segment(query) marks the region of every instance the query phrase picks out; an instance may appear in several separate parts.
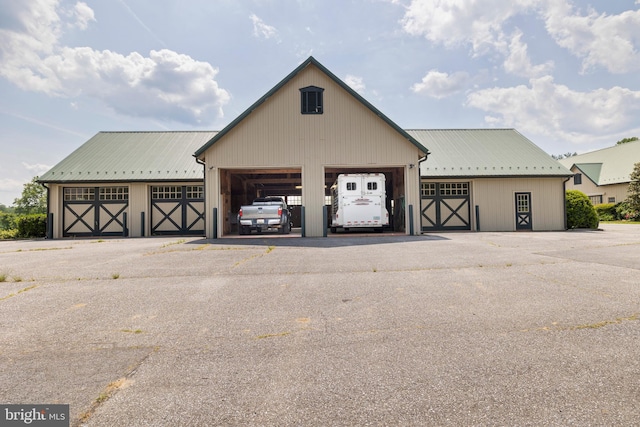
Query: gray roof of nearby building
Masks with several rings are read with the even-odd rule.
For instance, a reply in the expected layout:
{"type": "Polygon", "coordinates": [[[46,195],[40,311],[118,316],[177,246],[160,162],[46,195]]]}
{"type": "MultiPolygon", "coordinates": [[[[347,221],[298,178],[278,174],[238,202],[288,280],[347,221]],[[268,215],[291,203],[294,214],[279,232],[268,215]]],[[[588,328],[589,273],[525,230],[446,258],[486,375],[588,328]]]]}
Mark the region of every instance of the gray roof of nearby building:
{"type": "Polygon", "coordinates": [[[560,163],[571,169],[574,165],[578,169],[593,182],[597,185],[607,185],[625,183],[630,182],[630,175],[634,168],[635,163],[640,162],[640,141],[634,141],[595,151],[559,160],[560,163]]]}
{"type": "Polygon", "coordinates": [[[193,131],[171,132],[163,131],[161,132],[100,132],[93,137],[40,177],[39,182],[95,182],[132,181],[203,180],[203,166],[198,164],[193,156],[196,150],[216,135],[216,131],[193,131]]]}
{"type": "Polygon", "coordinates": [[[489,177],[546,176],[569,176],[573,173],[559,163],[528,139],[514,129],[444,129],[428,130],[406,130],[432,152],[426,161],[421,164],[421,176],[430,177],[474,177],[478,176],[489,177]]]}

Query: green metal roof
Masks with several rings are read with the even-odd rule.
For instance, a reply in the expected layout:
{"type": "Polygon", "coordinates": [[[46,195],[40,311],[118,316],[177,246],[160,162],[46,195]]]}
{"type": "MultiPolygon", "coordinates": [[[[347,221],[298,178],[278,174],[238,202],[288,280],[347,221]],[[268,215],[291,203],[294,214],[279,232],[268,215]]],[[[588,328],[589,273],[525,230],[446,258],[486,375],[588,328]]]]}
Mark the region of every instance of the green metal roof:
{"type": "Polygon", "coordinates": [[[635,163],[640,162],[640,141],[634,141],[595,151],[559,160],[560,163],[569,168],[573,168],[574,165],[585,175],[597,185],[607,185],[625,183],[630,182],[630,175],[633,171],[635,163]],[[595,173],[596,169],[596,165],[600,165],[599,173],[595,173]]]}
{"type": "Polygon", "coordinates": [[[311,56],[301,64],[287,76],[228,125],[210,140],[196,151],[194,155],[199,158],[203,153],[243,120],[270,97],[284,86],[298,74],[307,67],[311,65],[316,67],[361,103],[384,121],[411,143],[415,146],[426,156],[430,151],[420,142],[401,128],[349,86],[311,56]]]}
{"type": "Polygon", "coordinates": [[[198,148],[215,136],[217,132],[211,131],[164,132],[100,132],[93,137],[39,178],[39,182],[92,182],[180,180],[202,180],[204,176],[203,167],[195,161],[193,154],[198,148]]]}
{"type": "Polygon", "coordinates": [[[575,165],[579,170],[593,182],[597,184],[599,182],[602,169],[602,163],[581,163],[575,165]]]}
{"type": "Polygon", "coordinates": [[[493,177],[546,176],[571,176],[572,172],[560,164],[532,142],[514,129],[438,129],[434,130],[407,130],[408,133],[430,149],[431,153],[426,161],[421,164],[421,177],[474,177],[478,176],[493,177]]]}

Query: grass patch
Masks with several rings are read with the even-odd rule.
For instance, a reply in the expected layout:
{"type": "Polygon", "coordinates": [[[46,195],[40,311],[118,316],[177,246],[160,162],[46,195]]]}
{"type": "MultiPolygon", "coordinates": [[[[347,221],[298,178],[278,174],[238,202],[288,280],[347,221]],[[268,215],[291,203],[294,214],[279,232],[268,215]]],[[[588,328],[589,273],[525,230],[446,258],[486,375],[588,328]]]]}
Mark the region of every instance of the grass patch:
{"type": "Polygon", "coordinates": [[[0,273],[0,282],[6,282],[8,278],[8,275],[5,273],[0,273]]]}
{"type": "Polygon", "coordinates": [[[112,280],[113,278],[114,280],[119,278],[120,276],[120,274],[118,273],[113,273],[111,276],[112,280]]]}
{"type": "Polygon", "coordinates": [[[186,241],[185,239],[181,239],[174,242],[170,242],[162,245],[161,248],[163,248],[171,246],[185,243],[186,241]]]}
{"type": "Polygon", "coordinates": [[[130,330],[132,329],[122,329],[121,332],[127,333],[140,334],[144,333],[144,331],[140,329],[130,330]]]}
{"type": "Polygon", "coordinates": [[[284,332],[273,334],[266,334],[257,336],[256,339],[264,339],[268,338],[281,337],[286,336],[291,334],[291,332],[286,331],[288,332],[284,332]]]}
{"type": "Polygon", "coordinates": [[[10,298],[14,297],[22,293],[26,292],[39,286],[40,285],[34,285],[27,287],[20,290],[15,293],[12,293],[4,297],[2,297],[1,296],[0,301],[6,300],[10,298]]]}

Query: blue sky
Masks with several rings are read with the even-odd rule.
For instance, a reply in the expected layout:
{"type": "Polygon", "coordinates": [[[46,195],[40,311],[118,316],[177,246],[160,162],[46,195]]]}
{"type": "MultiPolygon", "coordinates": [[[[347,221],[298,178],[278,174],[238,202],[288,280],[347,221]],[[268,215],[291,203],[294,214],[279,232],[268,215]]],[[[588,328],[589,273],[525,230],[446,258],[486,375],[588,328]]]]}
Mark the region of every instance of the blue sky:
{"type": "Polygon", "coordinates": [[[0,0],[0,204],[10,205],[21,193],[23,184],[46,171],[99,131],[156,130],[220,130],[311,55],[403,128],[515,128],[548,153],[584,152],[613,145],[621,138],[640,135],[640,0],[337,0],[85,0],[0,0]]]}

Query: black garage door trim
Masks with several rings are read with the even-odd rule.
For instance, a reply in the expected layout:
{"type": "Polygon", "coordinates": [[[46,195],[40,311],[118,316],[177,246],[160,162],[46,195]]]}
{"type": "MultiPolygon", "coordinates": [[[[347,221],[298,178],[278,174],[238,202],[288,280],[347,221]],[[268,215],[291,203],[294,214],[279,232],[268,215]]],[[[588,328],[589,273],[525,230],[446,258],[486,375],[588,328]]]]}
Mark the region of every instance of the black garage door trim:
{"type": "Polygon", "coordinates": [[[422,231],[444,231],[471,230],[470,199],[469,182],[441,183],[423,182],[421,185],[421,207],[422,231]]]}

